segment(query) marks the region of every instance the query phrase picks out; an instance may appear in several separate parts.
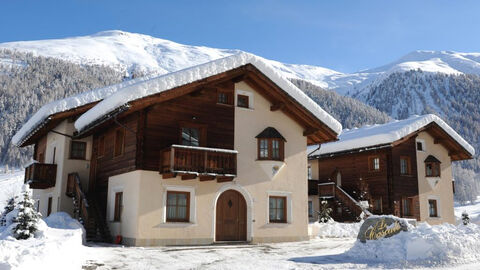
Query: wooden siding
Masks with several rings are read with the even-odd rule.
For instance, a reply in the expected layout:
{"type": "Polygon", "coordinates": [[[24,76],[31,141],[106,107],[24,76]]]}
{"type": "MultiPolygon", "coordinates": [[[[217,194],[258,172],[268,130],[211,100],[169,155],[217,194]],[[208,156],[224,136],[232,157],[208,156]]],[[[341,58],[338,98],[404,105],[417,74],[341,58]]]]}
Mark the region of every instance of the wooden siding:
{"type": "MultiPolygon", "coordinates": [[[[174,144],[181,144],[180,139],[180,129],[182,125],[191,126],[201,126],[205,129],[204,140],[200,145],[206,147],[228,149],[234,149],[234,107],[229,105],[217,104],[217,91],[213,88],[204,88],[197,92],[174,99],[167,102],[154,105],[146,109],[145,113],[143,143],[143,150],[138,157],[142,160],[139,164],[142,169],[147,170],[159,171],[160,155],[161,151],[174,144]]],[[[233,93],[233,83],[228,85],[228,90],[233,93]]]]}
{"type": "Polygon", "coordinates": [[[128,116],[123,119],[119,119],[118,122],[122,124],[113,123],[109,126],[98,131],[93,137],[93,147],[91,163],[91,170],[90,175],[95,177],[90,177],[89,192],[94,192],[99,196],[101,205],[102,207],[106,207],[106,203],[108,188],[108,177],[135,170],[136,166],[135,162],[137,153],[137,132],[139,113],[135,113],[128,116]],[[124,140],[124,149],[122,155],[114,157],[115,135],[117,129],[125,127],[124,140]],[[99,138],[104,136],[104,153],[102,157],[98,157],[98,146],[99,138]]]}
{"type": "Polygon", "coordinates": [[[355,198],[356,198],[354,191],[358,193],[360,178],[367,183],[370,194],[373,197],[382,197],[382,207],[385,213],[392,213],[387,199],[388,197],[388,172],[387,168],[388,164],[390,148],[384,148],[365,152],[341,155],[332,157],[319,158],[319,178],[320,182],[336,182],[336,175],[338,171],[341,175],[341,187],[355,198]],[[380,160],[380,170],[376,171],[371,171],[369,168],[369,158],[373,156],[378,156],[380,160]]]}
{"type": "Polygon", "coordinates": [[[394,214],[398,216],[403,216],[403,211],[402,198],[410,198],[412,203],[411,210],[411,215],[405,217],[420,219],[420,215],[418,191],[418,177],[416,164],[416,145],[415,140],[416,136],[412,136],[406,140],[392,147],[355,153],[349,153],[327,157],[321,157],[319,160],[319,178],[320,182],[336,182],[336,176],[337,172],[341,172],[341,187],[355,198],[359,188],[360,178],[368,184],[368,189],[371,199],[381,199],[382,203],[382,214],[394,214]],[[401,174],[400,169],[400,157],[408,157],[410,161],[410,169],[408,174],[401,174]],[[377,155],[380,159],[380,171],[372,171],[369,165],[369,159],[377,155]]]}
{"type": "Polygon", "coordinates": [[[406,141],[392,148],[392,194],[395,206],[396,206],[394,215],[402,216],[402,197],[412,198],[412,216],[409,217],[420,219],[420,212],[418,200],[418,180],[416,154],[416,135],[406,141]],[[400,171],[400,157],[410,157],[410,174],[402,175],[400,171]]]}

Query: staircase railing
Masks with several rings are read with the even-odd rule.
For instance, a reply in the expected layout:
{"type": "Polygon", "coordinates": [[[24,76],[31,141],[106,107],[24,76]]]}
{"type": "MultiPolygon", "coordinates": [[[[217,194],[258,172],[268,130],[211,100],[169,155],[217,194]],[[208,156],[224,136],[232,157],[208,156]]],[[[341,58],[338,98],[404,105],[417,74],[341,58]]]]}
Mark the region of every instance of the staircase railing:
{"type": "Polygon", "coordinates": [[[94,197],[87,198],[86,194],[82,190],[80,179],[78,173],[69,173],[67,181],[67,186],[66,195],[73,198],[74,206],[74,215],[84,226],[87,233],[87,240],[99,240],[107,242],[111,242],[111,238],[109,229],[98,206],[94,197]],[[99,233],[102,238],[97,238],[99,233]]]}
{"type": "Polygon", "coordinates": [[[66,195],[74,199],[75,212],[79,211],[75,215],[79,214],[80,219],[79,220],[83,223],[88,222],[91,217],[89,209],[90,207],[87,200],[86,196],[81,187],[80,177],[79,177],[78,173],[71,173],[68,175],[66,195]]]}
{"type": "Polygon", "coordinates": [[[320,183],[318,186],[319,190],[318,192],[320,198],[337,198],[346,208],[350,209],[351,213],[357,217],[363,213],[367,216],[372,215],[368,210],[361,206],[359,202],[352,197],[344,190],[333,182],[328,182],[324,183],[320,183]]]}

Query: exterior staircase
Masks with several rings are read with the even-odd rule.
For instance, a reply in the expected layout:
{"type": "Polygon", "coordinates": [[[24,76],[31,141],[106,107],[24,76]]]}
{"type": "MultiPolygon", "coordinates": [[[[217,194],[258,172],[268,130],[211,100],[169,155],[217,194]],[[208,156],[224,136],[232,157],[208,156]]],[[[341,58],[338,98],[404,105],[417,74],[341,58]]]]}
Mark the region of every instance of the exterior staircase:
{"type": "Polygon", "coordinates": [[[112,242],[112,237],[105,219],[99,206],[95,196],[91,196],[87,197],[83,191],[78,173],[72,173],[68,175],[67,190],[66,195],[72,198],[74,207],[74,217],[82,223],[86,231],[86,237],[87,241],[100,242],[104,242],[108,243],[112,242]]]}
{"type": "Polygon", "coordinates": [[[340,222],[355,222],[360,220],[363,212],[364,218],[372,215],[368,210],[361,206],[361,204],[352,197],[344,190],[333,182],[327,182],[318,184],[318,194],[319,198],[325,200],[329,203],[329,207],[332,208],[332,213],[331,215],[334,220],[340,222]]]}

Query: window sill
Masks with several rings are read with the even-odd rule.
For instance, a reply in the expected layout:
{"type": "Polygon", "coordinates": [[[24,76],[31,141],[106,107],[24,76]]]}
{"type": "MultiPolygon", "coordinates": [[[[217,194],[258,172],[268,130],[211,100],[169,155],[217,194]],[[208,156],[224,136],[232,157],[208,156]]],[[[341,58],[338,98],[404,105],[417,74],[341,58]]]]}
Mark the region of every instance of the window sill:
{"type": "Polygon", "coordinates": [[[221,106],[228,107],[232,107],[235,105],[231,104],[219,103],[217,101],[216,105],[221,106]]]}
{"type": "Polygon", "coordinates": [[[291,225],[291,223],[287,222],[269,222],[265,225],[269,227],[274,227],[278,228],[285,227],[291,225]]]}
{"type": "Polygon", "coordinates": [[[198,225],[196,223],[186,222],[163,222],[156,226],[157,227],[181,227],[179,228],[194,226],[198,225]]]}
{"type": "Polygon", "coordinates": [[[249,108],[251,107],[246,108],[248,107],[243,107],[235,106],[235,107],[243,110],[252,111],[255,109],[253,108],[249,108]]]}

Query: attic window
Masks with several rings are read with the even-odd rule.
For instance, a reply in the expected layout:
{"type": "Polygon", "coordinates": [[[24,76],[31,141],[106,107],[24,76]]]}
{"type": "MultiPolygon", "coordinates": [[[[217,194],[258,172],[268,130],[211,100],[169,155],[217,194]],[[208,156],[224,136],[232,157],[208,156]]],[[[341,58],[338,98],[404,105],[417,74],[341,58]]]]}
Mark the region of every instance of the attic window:
{"type": "Polygon", "coordinates": [[[425,160],[425,165],[426,177],[439,177],[440,175],[440,163],[441,163],[438,159],[431,155],[429,155],[425,160]]]}
{"type": "Polygon", "coordinates": [[[245,95],[238,94],[237,97],[237,106],[240,107],[245,108],[249,108],[249,96],[245,95]]]}
{"type": "Polygon", "coordinates": [[[227,91],[219,89],[217,91],[217,104],[232,105],[233,105],[233,100],[232,93],[229,91],[227,91]]]}
{"type": "Polygon", "coordinates": [[[268,127],[256,136],[257,140],[258,154],[258,160],[273,160],[284,161],[284,144],[286,141],[284,137],[273,127],[268,127]]]}

